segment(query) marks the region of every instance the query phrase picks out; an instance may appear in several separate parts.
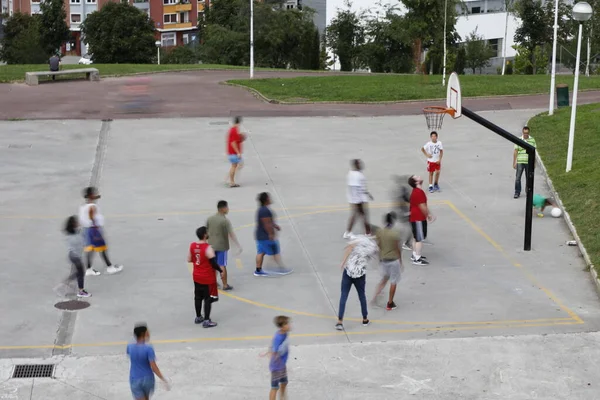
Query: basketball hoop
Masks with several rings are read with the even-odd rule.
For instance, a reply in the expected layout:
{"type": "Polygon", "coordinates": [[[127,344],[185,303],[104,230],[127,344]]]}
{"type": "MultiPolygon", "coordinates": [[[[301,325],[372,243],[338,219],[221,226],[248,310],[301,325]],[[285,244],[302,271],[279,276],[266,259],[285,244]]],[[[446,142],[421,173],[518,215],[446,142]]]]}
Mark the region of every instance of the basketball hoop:
{"type": "Polygon", "coordinates": [[[451,108],[442,107],[438,106],[430,106],[423,109],[423,110],[429,130],[432,131],[438,130],[442,128],[443,121],[445,114],[450,114],[453,118],[455,114],[455,110],[451,108]]]}

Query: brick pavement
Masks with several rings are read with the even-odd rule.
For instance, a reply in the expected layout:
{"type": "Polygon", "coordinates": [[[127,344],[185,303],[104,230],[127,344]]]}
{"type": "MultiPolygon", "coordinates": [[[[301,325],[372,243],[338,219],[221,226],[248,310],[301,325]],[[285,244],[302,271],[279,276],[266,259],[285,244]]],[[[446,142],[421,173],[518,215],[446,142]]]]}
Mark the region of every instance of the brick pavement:
{"type": "MultiPolygon", "coordinates": [[[[116,78],[106,78],[97,83],[84,81],[50,82],[31,87],[21,83],[0,85],[0,119],[86,119],[166,117],[228,117],[232,115],[263,117],[318,116],[374,116],[419,114],[425,105],[435,105],[436,102],[410,102],[387,104],[301,104],[287,105],[266,103],[244,89],[220,84],[228,79],[247,78],[248,71],[205,71],[177,72],[148,75],[150,89],[153,97],[158,103],[145,113],[124,113],[120,105],[123,101],[123,87],[132,77],[116,78]]],[[[482,98],[466,100],[462,103],[474,111],[545,108],[548,103],[548,95],[482,98]]],[[[293,72],[256,72],[256,78],[281,77],[290,77],[310,74],[293,72]]],[[[580,104],[595,102],[600,102],[600,91],[580,92],[579,99],[580,104]]]]}

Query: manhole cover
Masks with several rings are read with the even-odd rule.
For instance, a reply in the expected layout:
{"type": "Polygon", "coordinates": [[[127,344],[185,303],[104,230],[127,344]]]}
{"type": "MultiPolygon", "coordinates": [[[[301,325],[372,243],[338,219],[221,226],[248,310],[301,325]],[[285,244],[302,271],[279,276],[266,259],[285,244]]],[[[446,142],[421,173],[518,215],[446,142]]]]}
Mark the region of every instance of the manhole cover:
{"type": "Polygon", "coordinates": [[[90,303],[84,301],[74,300],[68,300],[70,301],[66,301],[60,302],[55,304],[55,308],[62,310],[71,311],[75,311],[87,308],[90,306],[90,303]]]}

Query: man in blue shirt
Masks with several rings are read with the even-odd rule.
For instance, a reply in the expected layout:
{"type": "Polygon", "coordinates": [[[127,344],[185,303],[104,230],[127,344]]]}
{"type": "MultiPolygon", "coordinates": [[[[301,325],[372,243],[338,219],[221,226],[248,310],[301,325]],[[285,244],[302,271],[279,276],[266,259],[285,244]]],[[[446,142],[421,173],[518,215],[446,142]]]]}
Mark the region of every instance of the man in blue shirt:
{"type": "Polygon", "coordinates": [[[276,239],[276,232],[281,230],[280,226],[275,223],[274,213],[269,207],[271,201],[269,193],[264,192],[259,194],[258,199],[260,205],[257,214],[255,235],[257,246],[256,269],[253,275],[261,277],[270,275],[265,271],[263,271],[262,266],[265,255],[273,256],[279,268],[278,270],[274,271],[276,274],[285,275],[293,272],[284,268],[281,261],[279,243],[276,239]]]}
{"type": "Polygon", "coordinates": [[[152,346],[146,343],[150,337],[148,329],[145,325],[139,325],[134,328],[134,335],[136,339],[136,343],[130,343],[127,347],[127,353],[131,361],[130,374],[130,386],[134,399],[139,400],[149,400],[155,388],[155,382],[154,373],[164,382],[167,390],[169,390],[169,385],[156,364],[156,359],[154,350],[152,346]]]}

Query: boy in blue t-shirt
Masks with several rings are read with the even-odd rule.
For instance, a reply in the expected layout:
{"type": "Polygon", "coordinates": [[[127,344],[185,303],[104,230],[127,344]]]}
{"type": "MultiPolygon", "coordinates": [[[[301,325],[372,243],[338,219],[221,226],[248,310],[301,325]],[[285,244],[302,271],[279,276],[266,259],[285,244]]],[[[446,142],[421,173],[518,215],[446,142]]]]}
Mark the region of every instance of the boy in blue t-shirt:
{"type": "Polygon", "coordinates": [[[143,325],[139,325],[134,328],[134,335],[136,339],[136,343],[130,343],[127,347],[127,353],[131,361],[130,374],[130,386],[134,399],[139,400],[149,400],[155,388],[155,382],[154,373],[164,382],[167,390],[169,390],[169,386],[158,367],[155,360],[155,353],[153,347],[145,342],[149,341],[150,335],[147,326],[143,325]]]}
{"type": "Polygon", "coordinates": [[[270,349],[265,355],[270,355],[270,359],[269,368],[271,372],[271,390],[269,396],[269,400],[276,400],[277,393],[280,389],[280,399],[284,399],[286,395],[286,389],[288,381],[286,365],[289,353],[289,332],[291,328],[290,323],[290,318],[286,316],[277,316],[274,320],[275,325],[280,329],[274,335],[270,349]]]}

